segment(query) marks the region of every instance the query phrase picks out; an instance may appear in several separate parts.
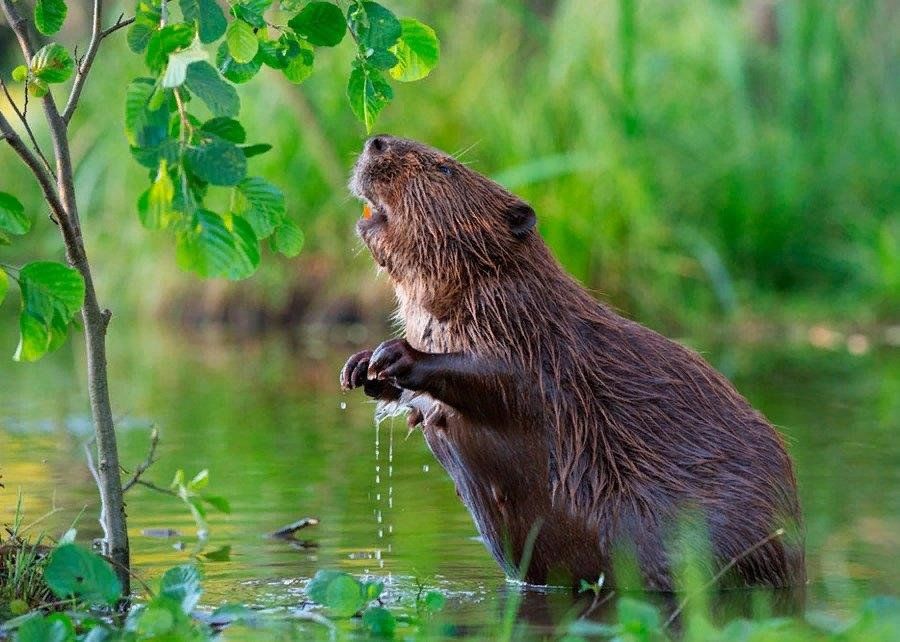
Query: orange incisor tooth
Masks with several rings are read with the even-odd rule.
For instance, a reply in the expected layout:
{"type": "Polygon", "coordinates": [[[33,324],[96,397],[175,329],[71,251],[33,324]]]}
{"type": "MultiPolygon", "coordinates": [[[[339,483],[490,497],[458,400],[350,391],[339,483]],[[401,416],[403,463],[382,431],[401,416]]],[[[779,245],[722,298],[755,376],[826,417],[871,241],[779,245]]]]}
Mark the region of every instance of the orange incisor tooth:
{"type": "Polygon", "coordinates": [[[372,213],[371,206],[367,203],[363,205],[363,210],[362,214],[363,218],[367,219],[371,217],[372,213]]]}

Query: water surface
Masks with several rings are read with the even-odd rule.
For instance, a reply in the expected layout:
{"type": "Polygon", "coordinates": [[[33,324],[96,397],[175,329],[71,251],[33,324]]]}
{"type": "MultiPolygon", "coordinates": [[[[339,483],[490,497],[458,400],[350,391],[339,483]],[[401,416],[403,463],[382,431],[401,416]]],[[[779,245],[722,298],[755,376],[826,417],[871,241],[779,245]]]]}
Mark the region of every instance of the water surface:
{"type": "MultiPolygon", "coordinates": [[[[473,633],[497,623],[506,598],[521,588],[508,583],[482,544],[448,477],[429,453],[419,432],[408,435],[403,419],[373,425],[373,405],[360,394],[342,394],[337,385],[338,368],[355,347],[325,333],[248,342],[213,334],[186,334],[161,323],[130,329],[118,318],[111,335],[111,372],[124,466],[130,469],[145,457],[151,424],[161,431],[160,460],[145,477],[166,487],[179,467],[191,475],[204,468],[211,470],[209,492],[230,499],[231,515],[209,511],[210,539],[200,548],[189,512],[175,499],[138,487],[128,495],[128,510],[134,567],[151,582],[169,566],[197,558],[205,576],[204,606],[236,601],[263,608],[303,607],[305,582],[320,568],[337,568],[386,580],[388,600],[409,608],[419,583],[442,590],[450,597],[444,619],[456,633],[473,633]],[[301,517],[318,517],[321,523],[299,534],[309,545],[292,545],[264,535],[301,517]],[[203,556],[230,546],[228,561],[214,561],[203,556]],[[166,538],[147,536],[147,529],[172,529],[179,534],[166,538]]],[[[860,356],[802,345],[756,346],[710,350],[705,355],[736,382],[740,390],[784,432],[795,460],[808,529],[809,607],[842,615],[867,595],[896,592],[897,557],[900,552],[900,350],[877,347],[860,356]]],[[[0,364],[0,450],[0,521],[9,521],[19,487],[24,493],[28,522],[56,506],[60,509],[35,528],[59,534],[87,507],[77,524],[82,541],[98,535],[95,488],[84,462],[83,445],[91,434],[86,412],[80,339],[37,364],[0,364]]],[[[568,593],[529,591],[519,617],[542,627],[561,621],[572,605],[568,593]]],[[[0,339],[10,355],[15,345],[12,323],[1,324],[0,339]]]]}

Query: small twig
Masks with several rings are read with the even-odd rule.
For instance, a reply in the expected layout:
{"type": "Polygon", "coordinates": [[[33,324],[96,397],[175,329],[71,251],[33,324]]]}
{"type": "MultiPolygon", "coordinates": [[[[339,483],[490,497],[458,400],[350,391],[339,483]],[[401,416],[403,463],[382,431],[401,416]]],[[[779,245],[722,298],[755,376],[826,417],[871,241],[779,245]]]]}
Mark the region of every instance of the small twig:
{"type": "Polygon", "coordinates": [[[136,480],[136,484],[143,486],[158,492],[175,497],[179,497],[178,493],[170,489],[158,486],[156,484],[140,479],[136,480]]]}
{"type": "Polygon", "coordinates": [[[153,428],[151,432],[150,443],[148,453],[144,461],[139,464],[135,469],[130,479],[124,484],[122,489],[124,494],[126,492],[139,482],[141,475],[147,470],[156,462],[155,453],[159,439],[159,434],[157,429],[153,428]]]}
{"type": "Polygon", "coordinates": [[[4,80],[0,76],[0,86],[5,94],[6,98],[24,127],[30,139],[34,150],[43,162],[49,173],[55,180],[55,175],[54,170],[42,151],[30,126],[26,118],[27,110],[28,95],[26,89],[25,98],[25,111],[21,111],[13,99],[4,80]]]}
{"type": "Polygon", "coordinates": [[[152,599],[156,597],[156,595],[152,588],[138,575],[130,568],[121,565],[109,557],[104,558],[113,566],[124,570],[144,588],[152,599]]]}
{"type": "Polygon", "coordinates": [[[63,123],[68,124],[75,110],[92,64],[104,36],[101,26],[102,20],[102,10],[103,0],[94,0],[93,4],[92,25],[92,33],[86,54],[79,62],[75,79],[66,105],[61,115],[63,123]]]}
{"type": "Polygon", "coordinates": [[[604,595],[603,600],[599,597],[603,594],[601,590],[595,595],[589,608],[583,613],[581,617],[586,617],[588,616],[597,609],[611,600],[615,596],[616,592],[615,590],[611,590],[604,595]]]}
{"type": "Polygon", "coordinates": [[[120,29],[129,26],[135,22],[135,18],[133,17],[126,19],[124,17],[124,13],[121,13],[114,24],[106,29],[100,32],[100,39],[105,38],[120,29]]]}
{"type": "Polygon", "coordinates": [[[666,621],[664,626],[667,627],[671,625],[678,616],[683,611],[690,599],[700,593],[702,593],[715,584],[743,558],[775,539],[782,537],[785,533],[785,529],[780,528],[739,554],[731,558],[729,562],[705,584],[697,591],[685,597],[685,598],[666,621]]]}

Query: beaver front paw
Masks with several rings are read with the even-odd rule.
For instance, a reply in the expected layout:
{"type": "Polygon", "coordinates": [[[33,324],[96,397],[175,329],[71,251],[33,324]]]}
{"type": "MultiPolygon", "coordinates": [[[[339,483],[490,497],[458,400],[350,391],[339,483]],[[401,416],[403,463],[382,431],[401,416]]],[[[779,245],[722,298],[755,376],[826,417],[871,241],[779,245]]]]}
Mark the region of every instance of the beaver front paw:
{"type": "Polygon", "coordinates": [[[423,354],[411,347],[405,339],[396,339],[383,342],[369,358],[367,378],[382,381],[389,381],[402,388],[412,390],[420,390],[422,385],[422,373],[421,363],[423,354]]]}
{"type": "Polygon", "coordinates": [[[340,379],[341,386],[345,391],[362,386],[366,395],[373,398],[391,401],[398,399],[403,391],[386,381],[367,378],[370,360],[373,354],[373,350],[363,350],[351,356],[341,370],[340,379]]]}

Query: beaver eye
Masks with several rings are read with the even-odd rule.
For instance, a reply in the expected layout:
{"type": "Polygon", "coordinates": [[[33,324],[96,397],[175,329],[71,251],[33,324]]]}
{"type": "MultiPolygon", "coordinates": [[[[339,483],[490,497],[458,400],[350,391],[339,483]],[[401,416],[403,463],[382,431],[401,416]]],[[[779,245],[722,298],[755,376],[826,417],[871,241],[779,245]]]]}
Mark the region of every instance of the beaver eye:
{"type": "Polygon", "coordinates": [[[449,165],[445,164],[439,164],[437,167],[438,171],[439,171],[447,176],[452,176],[454,172],[453,168],[449,165]]]}

